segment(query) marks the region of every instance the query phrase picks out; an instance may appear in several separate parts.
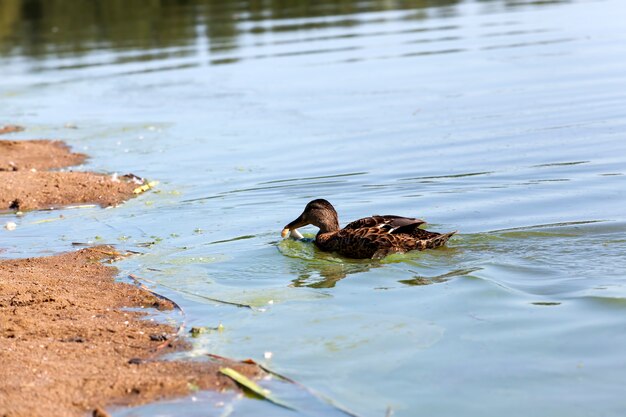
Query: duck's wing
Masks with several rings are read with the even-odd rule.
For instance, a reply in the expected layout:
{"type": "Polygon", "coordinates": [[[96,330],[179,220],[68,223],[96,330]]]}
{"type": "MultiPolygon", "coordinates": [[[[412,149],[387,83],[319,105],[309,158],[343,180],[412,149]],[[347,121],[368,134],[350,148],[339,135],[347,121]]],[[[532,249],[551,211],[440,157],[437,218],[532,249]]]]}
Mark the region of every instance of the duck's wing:
{"type": "Polygon", "coordinates": [[[405,233],[410,234],[421,225],[426,223],[424,220],[393,215],[375,215],[373,216],[359,219],[350,223],[344,227],[344,230],[355,230],[365,228],[377,228],[389,234],[405,233]]]}
{"type": "Polygon", "coordinates": [[[347,257],[361,259],[370,258],[382,249],[389,251],[396,247],[402,251],[410,250],[410,248],[401,248],[402,243],[406,240],[407,235],[398,235],[392,234],[382,228],[376,226],[372,227],[345,228],[334,233],[333,237],[327,241],[327,248],[340,254],[347,257]]]}
{"type": "Polygon", "coordinates": [[[441,234],[416,228],[412,234],[403,233],[399,234],[386,232],[383,228],[375,227],[364,227],[356,229],[345,228],[332,234],[326,242],[322,243],[324,250],[336,251],[345,256],[353,258],[371,258],[380,259],[392,253],[402,253],[414,250],[422,250],[436,248],[444,245],[455,232],[441,234]]]}

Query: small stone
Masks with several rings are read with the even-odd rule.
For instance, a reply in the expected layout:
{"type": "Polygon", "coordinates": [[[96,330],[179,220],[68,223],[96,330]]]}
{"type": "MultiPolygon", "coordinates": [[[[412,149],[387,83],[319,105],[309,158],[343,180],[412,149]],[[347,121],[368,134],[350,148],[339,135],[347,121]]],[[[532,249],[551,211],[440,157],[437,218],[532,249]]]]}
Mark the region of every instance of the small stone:
{"type": "Polygon", "coordinates": [[[80,343],[84,343],[85,341],[85,339],[81,337],[77,336],[78,337],[73,337],[62,339],[61,338],[61,342],[69,342],[80,343]]]}
{"type": "Polygon", "coordinates": [[[92,417],[111,417],[110,414],[100,407],[96,407],[93,411],[92,413],[92,417]]]}
{"type": "Polygon", "coordinates": [[[15,230],[17,226],[17,224],[13,222],[9,221],[7,222],[6,222],[5,226],[4,226],[6,230],[11,231],[15,230]]]}

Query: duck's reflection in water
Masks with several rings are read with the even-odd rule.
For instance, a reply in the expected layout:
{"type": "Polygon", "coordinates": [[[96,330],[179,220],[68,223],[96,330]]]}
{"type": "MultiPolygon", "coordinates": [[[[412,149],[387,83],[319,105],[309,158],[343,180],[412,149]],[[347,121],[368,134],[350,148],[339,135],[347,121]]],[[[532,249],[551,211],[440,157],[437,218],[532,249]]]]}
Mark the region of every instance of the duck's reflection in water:
{"type": "Polygon", "coordinates": [[[351,274],[366,272],[373,268],[378,268],[384,265],[379,261],[373,260],[356,260],[344,258],[334,254],[320,251],[315,246],[312,238],[306,238],[299,240],[285,239],[278,243],[278,248],[281,253],[289,258],[288,263],[289,272],[298,277],[292,281],[291,286],[296,287],[323,288],[333,288],[337,282],[351,274]]]}
{"type": "Polygon", "coordinates": [[[294,271],[299,277],[293,280],[291,286],[296,287],[323,288],[333,288],[337,282],[351,274],[366,272],[373,268],[378,268],[383,265],[377,261],[365,261],[357,263],[346,263],[334,261],[319,261],[315,260],[308,263],[298,270],[294,271]]]}
{"type": "Polygon", "coordinates": [[[453,278],[470,274],[483,268],[470,268],[454,270],[443,274],[432,276],[425,276],[421,275],[415,271],[410,271],[417,273],[412,278],[398,281],[399,283],[404,284],[410,286],[416,286],[427,285],[446,282],[453,278]]]}
{"type": "Polygon", "coordinates": [[[289,285],[294,287],[323,288],[332,288],[341,280],[352,274],[364,273],[377,268],[386,267],[391,268],[391,264],[400,262],[417,269],[407,269],[411,276],[397,281],[404,285],[415,286],[446,282],[455,277],[467,275],[481,268],[472,267],[468,268],[454,268],[449,261],[458,252],[452,248],[432,251],[428,254],[421,252],[412,252],[392,255],[382,260],[358,260],[345,258],[335,254],[321,251],[316,248],[311,237],[299,240],[286,239],[278,243],[278,249],[289,258],[288,265],[291,274],[297,276],[289,285]],[[428,264],[427,273],[420,271],[424,263],[428,264]],[[444,260],[445,257],[446,262],[436,262],[444,260]]]}

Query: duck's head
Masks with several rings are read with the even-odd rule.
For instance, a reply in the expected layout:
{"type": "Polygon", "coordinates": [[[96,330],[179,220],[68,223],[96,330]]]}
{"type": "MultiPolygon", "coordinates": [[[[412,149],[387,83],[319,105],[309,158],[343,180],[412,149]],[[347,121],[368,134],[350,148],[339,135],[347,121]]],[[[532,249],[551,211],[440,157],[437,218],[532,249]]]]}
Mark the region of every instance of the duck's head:
{"type": "Polygon", "coordinates": [[[325,233],[335,231],[339,229],[338,215],[335,209],[327,200],[321,199],[317,199],[308,203],[300,216],[285,226],[281,234],[283,238],[287,237],[292,230],[311,224],[318,227],[320,229],[320,233],[325,233]]]}

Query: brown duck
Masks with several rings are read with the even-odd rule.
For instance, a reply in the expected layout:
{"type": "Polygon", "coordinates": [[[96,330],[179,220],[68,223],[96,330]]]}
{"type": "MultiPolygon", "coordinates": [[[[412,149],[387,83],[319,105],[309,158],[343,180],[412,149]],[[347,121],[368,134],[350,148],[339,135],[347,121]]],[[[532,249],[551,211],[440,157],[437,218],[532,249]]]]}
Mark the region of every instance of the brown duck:
{"type": "Polygon", "coordinates": [[[426,222],[420,219],[389,215],[382,216],[376,215],[360,219],[352,222],[340,230],[337,212],[329,202],[323,199],[316,199],[307,204],[302,214],[296,219],[285,226],[281,234],[284,239],[290,234],[301,236],[296,229],[311,224],[320,229],[315,238],[315,244],[321,251],[334,252],[349,258],[365,259],[367,258],[380,259],[392,253],[403,253],[413,250],[422,250],[440,247],[446,243],[455,232],[442,234],[428,231],[418,228],[426,222]]]}

